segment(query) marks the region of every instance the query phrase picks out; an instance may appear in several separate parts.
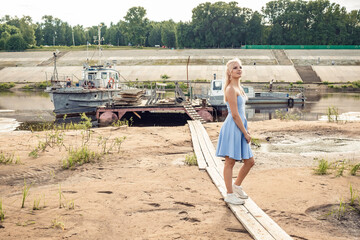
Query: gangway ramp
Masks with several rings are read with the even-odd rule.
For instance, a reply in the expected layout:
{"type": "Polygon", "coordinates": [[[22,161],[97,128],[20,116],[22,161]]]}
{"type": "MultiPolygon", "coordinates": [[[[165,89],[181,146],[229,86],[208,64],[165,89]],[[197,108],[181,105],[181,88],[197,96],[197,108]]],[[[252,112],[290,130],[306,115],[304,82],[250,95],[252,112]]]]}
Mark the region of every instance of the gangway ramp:
{"type": "MultiPolygon", "coordinates": [[[[227,204],[236,217],[255,240],[288,240],[293,239],[274,221],[249,197],[249,198],[245,200],[245,205],[239,205],[227,204]]],[[[224,165],[220,158],[216,157],[215,153],[215,149],[205,129],[199,120],[194,121],[188,121],[189,126],[192,138],[193,146],[198,163],[199,170],[206,170],[213,182],[224,198],[226,195],[226,188],[222,171],[224,165]]]]}

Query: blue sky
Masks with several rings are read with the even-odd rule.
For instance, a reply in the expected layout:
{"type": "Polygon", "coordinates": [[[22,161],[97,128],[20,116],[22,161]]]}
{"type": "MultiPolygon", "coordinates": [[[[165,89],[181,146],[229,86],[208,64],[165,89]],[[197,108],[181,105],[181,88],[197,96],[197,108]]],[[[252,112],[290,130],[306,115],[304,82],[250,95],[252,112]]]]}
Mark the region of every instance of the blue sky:
{"type": "MultiPolygon", "coordinates": [[[[174,20],[175,22],[184,21],[191,21],[192,9],[199,5],[200,3],[209,2],[213,3],[218,1],[194,0],[183,0],[179,1],[163,0],[113,0],[99,1],[100,3],[96,5],[96,1],[84,0],[64,0],[60,1],[38,0],[10,0],[2,2],[0,10],[0,17],[6,15],[22,17],[24,15],[31,16],[34,22],[41,21],[42,15],[51,15],[60,19],[68,23],[73,26],[79,24],[85,27],[93,26],[103,22],[108,26],[111,22],[116,23],[123,19],[129,9],[135,6],[143,6],[147,11],[147,17],[153,21],[174,20]]],[[[269,0],[238,0],[238,6],[252,8],[250,9],[260,11],[262,6],[265,6],[269,0]]],[[[331,0],[329,1],[338,3],[342,6],[346,7],[347,11],[356,9],[360,9],[360,0],[331,0]]],[[[223,1],[227,3],[232,1],[223,1]]]]}

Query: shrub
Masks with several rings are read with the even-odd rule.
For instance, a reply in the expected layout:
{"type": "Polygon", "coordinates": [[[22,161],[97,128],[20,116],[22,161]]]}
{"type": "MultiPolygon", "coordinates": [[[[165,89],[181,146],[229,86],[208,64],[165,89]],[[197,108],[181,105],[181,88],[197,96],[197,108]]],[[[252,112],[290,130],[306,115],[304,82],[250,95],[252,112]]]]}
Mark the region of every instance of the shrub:
{"type": "Polygon", "coordinates": [[[330,166],[329,162],[326,160],[325,159],[321,159],[318,164],[317,168],[315,170],[315,174],[320,175],[325,175],[329,172],[327,172],[330,166]]]}
{"type": "Polygon", "coordinates": [[[84,165],[82,164],[93,162],[100,159],[100,154],[94,152],[90,150],[89,150],[87,146],[83,146],[78,149],[73,150],[69,150],[69,154],[66,160],[63,161],[63,169],[67,169],[75,167],[73,166],[84,165]]]}
{"type": "Polygon", "coordinates": [[[194,154],[190,154],[186,155],[185,160],[186,161],[184,161],[186,165],[192,166],[194,165],[198,165],[197,163],[197,159],[195,154],[193,153],[194,154]]]}
{"type": "Polygon", "coordinates": [[[21,35],[22,34],[16,34],[12,35],[6,40],[5,45],[5,49],[11,51],[22,51],[26,49],[27,48],[27,44],[21,35]]]}
{"type": "Polygon", "coordinates": [[[13,83],[1,83],[0,86],[0,91],[5,91],[10,89],[16,85],[13,83]]]}

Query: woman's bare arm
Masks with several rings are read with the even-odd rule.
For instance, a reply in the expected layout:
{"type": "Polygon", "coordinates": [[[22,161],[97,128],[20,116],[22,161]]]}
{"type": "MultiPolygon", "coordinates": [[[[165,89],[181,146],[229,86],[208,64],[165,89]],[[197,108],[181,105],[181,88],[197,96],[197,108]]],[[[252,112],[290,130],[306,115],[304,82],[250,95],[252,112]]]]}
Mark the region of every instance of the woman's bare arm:
{"type": "Polygon", "coordinates": [[[237,94],[234,88],[230,86],[226,88],[226,97],[229,104],[230,110],[234,121],[240,130],[244,135],[248,143],[249,141],[250,143],[251,138],[249,134],[245,128],[241,118],[238,111],[237,100],[237,94]]]}

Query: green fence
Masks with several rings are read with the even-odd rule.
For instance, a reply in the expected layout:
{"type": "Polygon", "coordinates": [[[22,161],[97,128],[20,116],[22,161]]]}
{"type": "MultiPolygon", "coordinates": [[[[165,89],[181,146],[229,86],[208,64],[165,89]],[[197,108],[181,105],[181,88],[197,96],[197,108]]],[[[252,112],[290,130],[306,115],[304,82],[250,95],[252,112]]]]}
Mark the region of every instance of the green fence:
{"type": "Polygon", "coordinates": [[[360,49],[360,45],[246,45],[241,48],[250,49],[360,49]]]}

